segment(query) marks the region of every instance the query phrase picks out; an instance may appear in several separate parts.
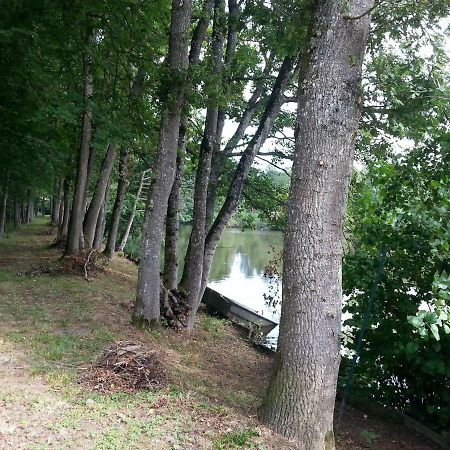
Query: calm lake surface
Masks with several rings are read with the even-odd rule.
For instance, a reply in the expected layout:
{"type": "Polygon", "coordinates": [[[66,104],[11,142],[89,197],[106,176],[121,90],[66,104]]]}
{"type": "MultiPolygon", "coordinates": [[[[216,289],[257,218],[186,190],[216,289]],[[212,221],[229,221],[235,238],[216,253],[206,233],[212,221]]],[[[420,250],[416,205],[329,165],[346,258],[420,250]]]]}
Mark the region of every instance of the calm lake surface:
{"type": "MultiPolygon", "coordinates": [[[[269,262],[281,254],[283,242],[283,236],[281,232],[264,230],[244,231],[237,229],[226,229],[215,253],[208,286],[233,300],[252,309],[262,315],[279,322],[279,308],[273,308],[266,304],[265,296],[273,296],[281,299],[281,284],[269,278],[264,276],[264,271],[269,262]]],[[[180,231],[180,255],[184,255],[188,243],[190,227],[184,225],[180,231]]],[[[278,327],[269,334],[269,341],[276,341],[278,334],[278,327]]],[[[182,269],[182,262],[180,262],[180,274],[182,269]]]]}

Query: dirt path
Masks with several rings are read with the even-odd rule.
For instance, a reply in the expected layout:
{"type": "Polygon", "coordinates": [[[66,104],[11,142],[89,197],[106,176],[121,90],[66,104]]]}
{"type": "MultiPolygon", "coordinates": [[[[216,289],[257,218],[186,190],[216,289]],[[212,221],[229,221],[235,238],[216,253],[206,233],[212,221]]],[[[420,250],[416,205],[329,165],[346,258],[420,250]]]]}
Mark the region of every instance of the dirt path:
{"type": "MultiPolygon", "coordinates": [[[[118,259],[109,266],[109,270],[89,283],[81,276],[70,274],[39,275],[39,267],[56,263],[60,254],[48,247],[53,239],[43,219],[0,241],[0,449],[147,449],[151,450],[178,449],[258,449],[289,450],[297,447],[259,424],[256,415],[261,396],[265,389],[272,361],[271,357],[258,352],[242,338],[237,330],[229,323],[201,314],[195,331],[187,335],[163,331],[150,333],[137,331],[129,325],[129,311],[125,308],[133,298],[136,268],[125,259],[118,259]],[[154,391],[102,395],[88,390],[77,383],[79,375],[105,346],[120,339],[141,343],[160,353],[170,378],[169,386],[154,391]]],[[[353,408],[349,408],[337,439],[339,450],[373,449],[396,450],[429,450],[437,448],[408,430],[376,420],[353,408]]]]}

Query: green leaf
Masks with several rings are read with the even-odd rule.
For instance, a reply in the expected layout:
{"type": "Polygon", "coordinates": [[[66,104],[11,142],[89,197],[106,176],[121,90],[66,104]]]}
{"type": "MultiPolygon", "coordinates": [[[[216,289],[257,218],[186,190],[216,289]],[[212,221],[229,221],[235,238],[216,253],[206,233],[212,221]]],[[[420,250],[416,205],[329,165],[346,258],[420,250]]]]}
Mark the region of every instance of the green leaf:
{"type": "Polygon", "coordinates": [[[407,352],[412,354],[413,353],[417,352],[419,346],[417,342],[409,342],[406,347],[407,352]]]}
{"type": "Polygon", "coordinates": [[[416,328],[421,328],[423,325],[423,318],[416,316],[408,316],[407,319],[410,324],[416,328]]]}
{"type": "Polygon", "coordinates": [[[424,322],[431,324],[436,324],[438,321],[438,317],[436,313],[434,312],[430,312],[426,314],[423,320],[424,320],[424,322]]]}
{"type": "Polygon", "coordinates": [[[430,329],[435,339],[438,341],[440,340],[439,331],[439,330],[436,324],[431,324],[430,327],[430,329]]]}

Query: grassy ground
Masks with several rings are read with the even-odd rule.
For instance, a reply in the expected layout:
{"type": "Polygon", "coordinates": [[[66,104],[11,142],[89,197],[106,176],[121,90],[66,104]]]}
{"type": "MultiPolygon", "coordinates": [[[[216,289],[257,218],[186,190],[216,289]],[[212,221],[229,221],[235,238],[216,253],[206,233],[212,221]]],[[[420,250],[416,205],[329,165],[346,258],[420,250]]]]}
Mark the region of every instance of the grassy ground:
{"type": "MultiPolygon", "coordinates": [[[[26,274],[30,269],[55,263],[60,254],[48,247],[55,237],[48,233],[45,219],[37,219],[34,224],[24,226],[0,242],[0,449],[135,449],[296,449],[294,445],[257,423],[256,412],[270,372],[271,356],[257,351],[241,337],[239,332],[227,322],[202,314],[194,331],[189,334],[177,334],[169,331],[141,332],[129,325],[129,313],[124,306],[133,299],[136,268],[126,260],[118,258],[109,265],[107,273],[96,276],[91,283],[76,274],[46,275],[26,274]],[[120,339],[139,341],[160,352],[169,374],[170,384],[157,391],[143,391],[136,394],[118,394],[102,395],[90,392],[77,383],[78,376],[106,345],[120,339]]],[[[338,449],[434,449],[411,433],[369,418],[361,412],[350,408],[338,437],[338,449]]]]}

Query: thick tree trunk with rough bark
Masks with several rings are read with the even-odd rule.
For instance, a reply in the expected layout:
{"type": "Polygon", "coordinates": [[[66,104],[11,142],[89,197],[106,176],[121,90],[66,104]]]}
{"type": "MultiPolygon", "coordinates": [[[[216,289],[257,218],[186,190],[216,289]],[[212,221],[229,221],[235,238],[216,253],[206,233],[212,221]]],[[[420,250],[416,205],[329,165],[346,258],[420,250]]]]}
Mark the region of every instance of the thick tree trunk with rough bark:
{"type": "MultiPolygon", "coordinates": [[[[80,250],[80,243],[86,204],[85,198],[86,192],[88,167],[90,152],[90,145],[92,130],[92,112],[89,106],[89,101],[93,93],[93,79],[91,71],[91,63],[90,59],[87,55],[84,62],[84,91],[85,109],[83,115],[80,150],[78,159],[77,172],[72,204],[66,248],[66,255],[73,254],[80,250]]],[[[93,32],[87,39],[90,44],[94,39],[93,32]]]]}
{"type": "Polygon", "coordinates": [[[310,58],[299,88],[298,126],[284,245],[283,297],[279,339],[274,371],[260,414],[261,419],[276,431],[297,442],[300,448],[311,450],[334,449],[333,416],[339,361],[342,292],[341,287],[341,267],[343,239],[343,222],[362,98],[360,83],[362,62],[370,24],[369,13],[358,19],[345,18],[349,15],[356,17],[371,9],[374,0],[355,0],[348,2],[348,11],[339,2],[327,0],[318,4],[310,47],[310,58]]]}
{"type": "Polygon", "coordinates": [[[122,147],[120,154],[119,165],[119,177],[117,190],[114,204],[112,214],[110,227],[109,229],[107,242],[103,253],[110,259],[114,257],[116,245],[118,231],[125,194],[128,182],[128,163],[129,153],[127,147],[122,147]]]}
{"type": "Polygon", "coordinates": [[[162,110],[158,151],[157,158],[153,172],[153,180],[149,190],[146,211],[144,219],[141,259],[138,276],[136,302],[133,314],[133,323],[138,326],[150,326],[158,322],[160,318],[160,255],[168,200],[174,180],[181,113],[184,102],[187,76],[188,60],[188,41],[190,20],[192,11],[192,0],[172,0],[172,8],[168,55],[166,63],[172,80],[170,84],[171,92],[163,101],[164,109],[162,110]]]}
{"type": "Polygon", "coordinates": [[[106,190],[108,186],[108,182],[113,168],[116,155],[116,144],[113,143],[108,145],[103,161],[99,177],[97,181],[95,191],[85,216],[83,227],[85,244],[88,248],[93,247],[93,244],[100,211],[104,202],[106,190]]]}

